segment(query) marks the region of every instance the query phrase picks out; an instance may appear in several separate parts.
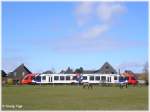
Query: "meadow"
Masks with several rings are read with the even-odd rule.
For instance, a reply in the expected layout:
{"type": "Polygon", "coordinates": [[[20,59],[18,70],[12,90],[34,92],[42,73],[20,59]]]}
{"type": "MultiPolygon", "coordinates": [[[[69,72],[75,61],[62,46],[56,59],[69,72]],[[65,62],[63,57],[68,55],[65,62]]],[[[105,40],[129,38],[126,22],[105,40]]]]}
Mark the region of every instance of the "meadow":
{"type": "Polygon", "coordinates": [[[82,86],[56,85],[55,86],[51,85],[41,85],[43,86],[38,85],[34,86],[35,85],[15,85],[17,86],[12,85],[2,86],[2,110],[148,110],[148,88],[147,86],[141,87],[135,87],[129,86],[131,87],[121,89],[118,87],[104,87],[96,86],[95,85],[93,89],[83,89],[82,86]]]}

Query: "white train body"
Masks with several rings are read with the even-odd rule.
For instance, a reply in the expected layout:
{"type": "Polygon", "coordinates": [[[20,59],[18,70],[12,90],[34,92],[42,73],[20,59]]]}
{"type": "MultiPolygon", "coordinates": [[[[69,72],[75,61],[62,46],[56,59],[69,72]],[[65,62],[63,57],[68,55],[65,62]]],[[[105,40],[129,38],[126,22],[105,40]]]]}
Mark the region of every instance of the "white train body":
{"type": "MultiPolygon", "coordinates": [[[[79,83],[79,80],[77,80],[77,76],[78,78],[77,74],[39,74],[39,75],[35,77],[35,81],[34,82],[38,84],[64,84],[79,83]]],[[[119,79],[120,75],[118,74],[79,74],[81,75],[81,79],[80,83],[82,83],[86,82],[98,84],[99,83],[119,83],[119,79]]]]}

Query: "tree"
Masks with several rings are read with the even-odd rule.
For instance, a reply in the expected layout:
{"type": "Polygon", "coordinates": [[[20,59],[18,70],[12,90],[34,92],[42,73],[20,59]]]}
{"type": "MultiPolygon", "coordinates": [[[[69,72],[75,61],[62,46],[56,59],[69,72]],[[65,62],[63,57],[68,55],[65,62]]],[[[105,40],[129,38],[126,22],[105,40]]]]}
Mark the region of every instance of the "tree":
{"type": "Polygon", "coordinates": [[[83,73],[83,67],[79,67],[81,68],[78,68],[74,71],[77,73],[83,73]]]}

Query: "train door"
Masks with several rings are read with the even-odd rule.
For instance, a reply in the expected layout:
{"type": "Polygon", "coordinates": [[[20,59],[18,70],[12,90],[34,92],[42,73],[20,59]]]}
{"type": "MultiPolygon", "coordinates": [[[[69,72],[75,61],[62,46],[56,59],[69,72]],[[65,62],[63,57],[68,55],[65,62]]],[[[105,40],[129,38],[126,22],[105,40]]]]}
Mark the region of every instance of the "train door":
{"type": "Polygon", "coordinates": [[[52,83],[53,81],[52,80],[52,76],[49,77],[49,82],[52,83]]]}

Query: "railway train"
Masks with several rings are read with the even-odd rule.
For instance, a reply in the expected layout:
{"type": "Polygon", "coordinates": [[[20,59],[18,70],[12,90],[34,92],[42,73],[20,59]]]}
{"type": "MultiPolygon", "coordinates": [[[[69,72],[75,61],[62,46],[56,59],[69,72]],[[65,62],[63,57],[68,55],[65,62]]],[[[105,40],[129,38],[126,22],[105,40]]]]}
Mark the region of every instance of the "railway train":
{"type": "Polygon", "coordinates": [[[124,82],[126,79],[128,82],[128,84],[132,84],[133,85],[137,84],[137,81],[135,77],[131,75],[125,76],[126,75],[112,74],[28,74],[22,79],[21,84],[65,84],[80,83],[84,83],[86,82],[95,84],[104,83],[113,84],[117,84],[121,82],[124,82]]]}

